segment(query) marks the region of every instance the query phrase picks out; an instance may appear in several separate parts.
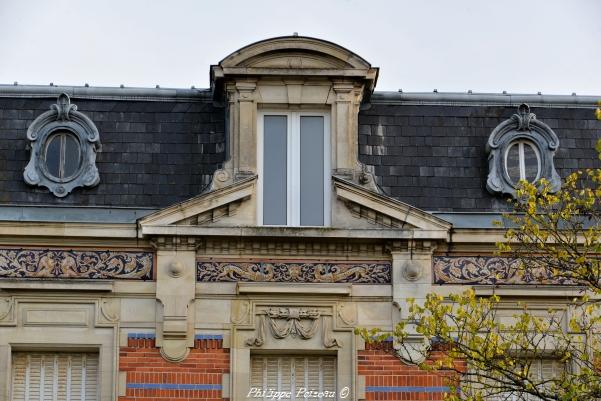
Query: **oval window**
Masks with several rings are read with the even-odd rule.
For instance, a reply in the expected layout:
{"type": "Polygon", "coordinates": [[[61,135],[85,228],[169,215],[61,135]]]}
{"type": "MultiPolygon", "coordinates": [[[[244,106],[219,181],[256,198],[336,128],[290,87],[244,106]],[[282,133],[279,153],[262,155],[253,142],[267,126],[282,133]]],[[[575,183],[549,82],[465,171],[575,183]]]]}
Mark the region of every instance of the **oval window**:
{"type": "Polygon", "coordinates": [[[521,180],[525,180],[529,182],[534,182],[539,178],[540,168],[540,159],[539,154],[536,148],[531,142],[522,140],[511,143],[508,148],[505,157],[505,167],[507,175],[512,183],[516,183],[521,180]]]}
{"type": "Polygon", "coordinates": [[[69,131],[57,131],[48,138],[45,154],[45,163],[48,173],[59,181],[63,181],[67,180],[75,175],[81,166],[81,153],[79,141],[76,136],[69,131]]]}

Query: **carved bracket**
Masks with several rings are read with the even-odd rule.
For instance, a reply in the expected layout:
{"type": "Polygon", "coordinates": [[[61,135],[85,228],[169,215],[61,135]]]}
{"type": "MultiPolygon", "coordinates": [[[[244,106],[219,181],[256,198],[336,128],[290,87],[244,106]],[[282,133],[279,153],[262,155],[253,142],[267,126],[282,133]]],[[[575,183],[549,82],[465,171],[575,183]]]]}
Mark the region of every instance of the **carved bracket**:
{"type": "Polygon", "coordinates": [[[158,251],[157,288],[156,296],[159,304],[157,310],[157,328],[156,345],[161,348],[160,352],[163,358],[171,362],[181,362],[188,356],[190,347],[194,346],[194,305],[195,291],[194,268],[194,251],[158,251]]]}

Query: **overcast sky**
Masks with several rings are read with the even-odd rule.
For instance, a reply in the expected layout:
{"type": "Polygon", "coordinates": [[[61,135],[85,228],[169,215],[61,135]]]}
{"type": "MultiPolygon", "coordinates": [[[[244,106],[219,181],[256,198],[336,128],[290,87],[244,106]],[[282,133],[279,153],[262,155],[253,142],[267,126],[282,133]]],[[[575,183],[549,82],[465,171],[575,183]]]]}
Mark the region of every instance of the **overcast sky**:
{"type": "Polygon", "coordinates": [[[456,91],[533,93],[584,94],[601,95],[601,0],[443,0],[435,1],[317,0],[289,1],[281,0],[210,1],[162,0],[149,1],[111,0],[84,1],[52,0],[0,0],[0,83],[82,85],[86,82],[93,86],[116,86],[209,87],[209,66],[246,44],[273,36],[289,35],[294,32],[335,42],[355,52],[381,70],[376,90],[433,91],[456,91]]]}

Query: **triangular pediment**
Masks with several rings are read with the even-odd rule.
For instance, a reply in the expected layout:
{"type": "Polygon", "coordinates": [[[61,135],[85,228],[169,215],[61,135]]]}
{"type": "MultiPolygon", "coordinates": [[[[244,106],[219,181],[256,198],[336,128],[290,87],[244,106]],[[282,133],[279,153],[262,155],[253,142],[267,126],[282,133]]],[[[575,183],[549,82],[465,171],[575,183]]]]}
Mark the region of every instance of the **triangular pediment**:
{"type": "Polygon", "coordinates": [[[199,226],[210,224],[225,219],[231,218],[239,212],[244,203],[254,195],[257,176],[252,177],[239,181],[225,187],[205,193],[180,203],[173,205],[144,217],[138,222],[142,226],[190,225],[199,226]]]}
{"type": "MultiPolygon", "coordinates": [[[[319,227],[293,227],[289,229],[280,227],[256,226],[256,190],[257,176],[252,176],[222,188],[205,193],[186,201],[173,205],[142,218],[138,223],[144,233],[180,233],[184,232],[194,234],[222,231],[231,234],[227,229],[245,228],[262,235],[284,235],[304,231],[307,235],[324,234],[319,227]]],[[[383,235],[409,235],[415,238],[446,238],[451,227],[451,224],[424,211],[336,176],[332,176],[332,217],[331,226],[326,229],[332,235],[339,231],[361,236],[381,230],[383,235]]]]}
{"type": "Polygon", "coordinates": [[[353,218],[364,221],[372,226],[404,230],[420,230],[442,232],[447,232],[452,227],[450,223],[422,210],[387,196],[377,193],[334,175],[333,180],[334,194],[339,204],[343,205],[353,218]]]}

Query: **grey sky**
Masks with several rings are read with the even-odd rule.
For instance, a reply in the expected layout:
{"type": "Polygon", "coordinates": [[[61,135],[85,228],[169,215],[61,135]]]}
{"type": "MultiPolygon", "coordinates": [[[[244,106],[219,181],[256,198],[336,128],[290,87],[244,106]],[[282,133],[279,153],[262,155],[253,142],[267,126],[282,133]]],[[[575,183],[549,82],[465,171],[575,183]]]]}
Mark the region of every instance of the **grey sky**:
{"type": "Polygon", "coordinates": [[[162,87],[208,87],[209,66],[242,46],[266,38],[294,33],[326,39],[351,49],[381,69],[377,90],[430,91],[435,88],[441,91],[511,92],[601,95],[601,0],[454,0],[424,1],[328,0],[280,1],[260,0],[232,1],[136,1],[0,0],[0,83],[47,84],[114,86],[118,85],[152,87],[159,83],[162,87]]]}

